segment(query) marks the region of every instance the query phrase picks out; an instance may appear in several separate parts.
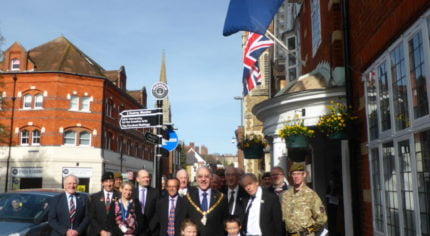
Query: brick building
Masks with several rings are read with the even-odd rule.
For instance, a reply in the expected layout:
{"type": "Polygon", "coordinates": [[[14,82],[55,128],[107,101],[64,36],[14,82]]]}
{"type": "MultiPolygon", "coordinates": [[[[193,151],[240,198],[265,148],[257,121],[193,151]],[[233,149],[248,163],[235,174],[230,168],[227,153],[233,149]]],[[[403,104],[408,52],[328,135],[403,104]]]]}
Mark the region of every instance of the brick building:
{"type": "Polygon", "coordinates": [[[146,109],[146,89],[131,91],[126,90],[127,75],[123,65],[117,70],[107,71],[86,55],[64,37],[60,37],[27,51],[19,43],[15,43],[4,51],[3,60],[0,64],[0,79],[3,84],[0,88],[0,122],[11,135],[12,144],[2,143],[0,147],[0,191],[4,191],[6,175],[8,179],[8,189],[32,188],[36,187],[51,188],[61,188],[63,175],[74,174],[80,177],[80,190],[88,192],[99,191],[101,174],[105,171],[121,171],[124,175],[129,171],[135,171],[143,167],[152,172],[153,166],[154,146],[144,142],[143,130],[121,130],[119,126],[120,111],[128,109],[146,109]]]}
{"type": "Polygon", "coordinates": [[[350,51],[351,64],[352,96],[353,105],[362,122],[358,133],[357,154],[352,158],[357,174],[353,183],[357,191],[355,195],[357,203],[356,223],[361,235],[430,235],[430,116],[429,112],[430,56],[430,1],[426,0],[375,1],[367,0],[365,1],[349,1],[350,51]]]}

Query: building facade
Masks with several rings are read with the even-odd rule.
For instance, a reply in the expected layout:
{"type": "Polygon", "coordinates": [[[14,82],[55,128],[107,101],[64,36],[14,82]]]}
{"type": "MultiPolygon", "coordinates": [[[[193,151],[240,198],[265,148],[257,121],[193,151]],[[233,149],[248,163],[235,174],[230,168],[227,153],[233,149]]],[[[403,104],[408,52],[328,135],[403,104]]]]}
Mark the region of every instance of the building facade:
{"type": "Polygon", "coordinates": [[[11,141],[0,145],[0,191],[4,191],[7,178],[7,190],[30,188],[62,188],[62,177],[72,173],[80,178],[79,190],[92,193],[100,190],[100,181],[102,173],[106,171],[122,172],[124,176],[129,172],[144,168],[152,172],[154,149],[153,145],[145,143],[143,134],[146,130],[123,130],[119,127],[120,111],[130,109],[146,109],[146,89],[126,92],[126,74],[124,66],[117,70],[107,71],[86,55],[64,37],[60,37],[27,51],[18,43],[14,43],[11,47],[4,51],[3,60],[0,64],[0,79],[3,84],[0,88],[1,104],[1,113],[0,122],[7,132],[11,141]]]}
{"type": "Polygon", "coordinates": [[[429,112],[430,54],[430,2],[423,0],[410,1],[404,0],[387,2],[367,1],[349,1],[350,41],[354,107],[361,120],[359,144],[360,150],[354,158],[359,176],[357,182],[359,209],[359,220],[363,235],[430,235],[430,116],[429,112]]]}

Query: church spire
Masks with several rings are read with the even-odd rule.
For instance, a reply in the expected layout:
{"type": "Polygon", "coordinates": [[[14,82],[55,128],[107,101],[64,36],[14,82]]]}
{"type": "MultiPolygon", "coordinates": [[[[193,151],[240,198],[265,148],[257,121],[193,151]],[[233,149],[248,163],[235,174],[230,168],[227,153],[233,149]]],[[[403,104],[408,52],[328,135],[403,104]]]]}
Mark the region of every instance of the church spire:
{"type": "Polygon", "coordinates": [[[165,51],[163,48],[162,55],[162,59],[160,73],[160,82],[168,83],[167,82],[166,70],[165,59],[165,51]]]}
{"type": "MultiPolygon", "coordinates": [[[[168,96],[164,99],[163,100],[163,124],[168,124],[172,123],[171,118],[171,109],[170,102],[168,96]]],[[[163,49],[162,53],[162,57],[160,73],[160,82],[166,83],[167,85],[166,65],[165,62],[165,50],[163,49]]]]}

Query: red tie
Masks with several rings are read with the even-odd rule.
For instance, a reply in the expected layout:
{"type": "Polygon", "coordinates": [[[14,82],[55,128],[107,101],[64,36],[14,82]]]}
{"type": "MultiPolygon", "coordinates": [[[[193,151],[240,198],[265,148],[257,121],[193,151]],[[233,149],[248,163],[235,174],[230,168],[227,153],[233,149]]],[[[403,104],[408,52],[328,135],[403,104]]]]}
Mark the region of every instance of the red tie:
{"type": "Polygon", "coordinates": [[[175,236],[175,205],[174,198],[171,198],[171,207],[169,212],[168,221],[167,235],[170,236],[175,236]]]}
{"type": "Polygon", "coordinates": [[[105,203],[106,214],[110,213],[109,212],[110,206],[110,200],[111,202],[110,197],[110,193],[107,193],[107,195],[105,203]]]}

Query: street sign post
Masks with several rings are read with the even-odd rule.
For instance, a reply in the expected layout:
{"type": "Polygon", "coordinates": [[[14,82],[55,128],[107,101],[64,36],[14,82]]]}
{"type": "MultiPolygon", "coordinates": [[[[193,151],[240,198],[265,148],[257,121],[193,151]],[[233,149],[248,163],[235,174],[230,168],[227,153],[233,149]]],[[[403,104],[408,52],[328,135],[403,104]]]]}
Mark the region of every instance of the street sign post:
{"type": "Polygon", "coordinates": [[[169,140],[167,140],[163,139],[163,143],[162,148],[168,151],[172,151],[173,150],[177,147],[178,143],[179,142],[178,137],[175,131],[169,131],[169,140]]]}
{"type": "Polygon", "coordinates": [[[134,129],[143,128],[156,127],[161,125],[158,118],[162,115],[162,113],[161,109],[140,109],[136,110],[125,110],[120,113],[121,117],[119,122],[121,129],[134,129]]]}

